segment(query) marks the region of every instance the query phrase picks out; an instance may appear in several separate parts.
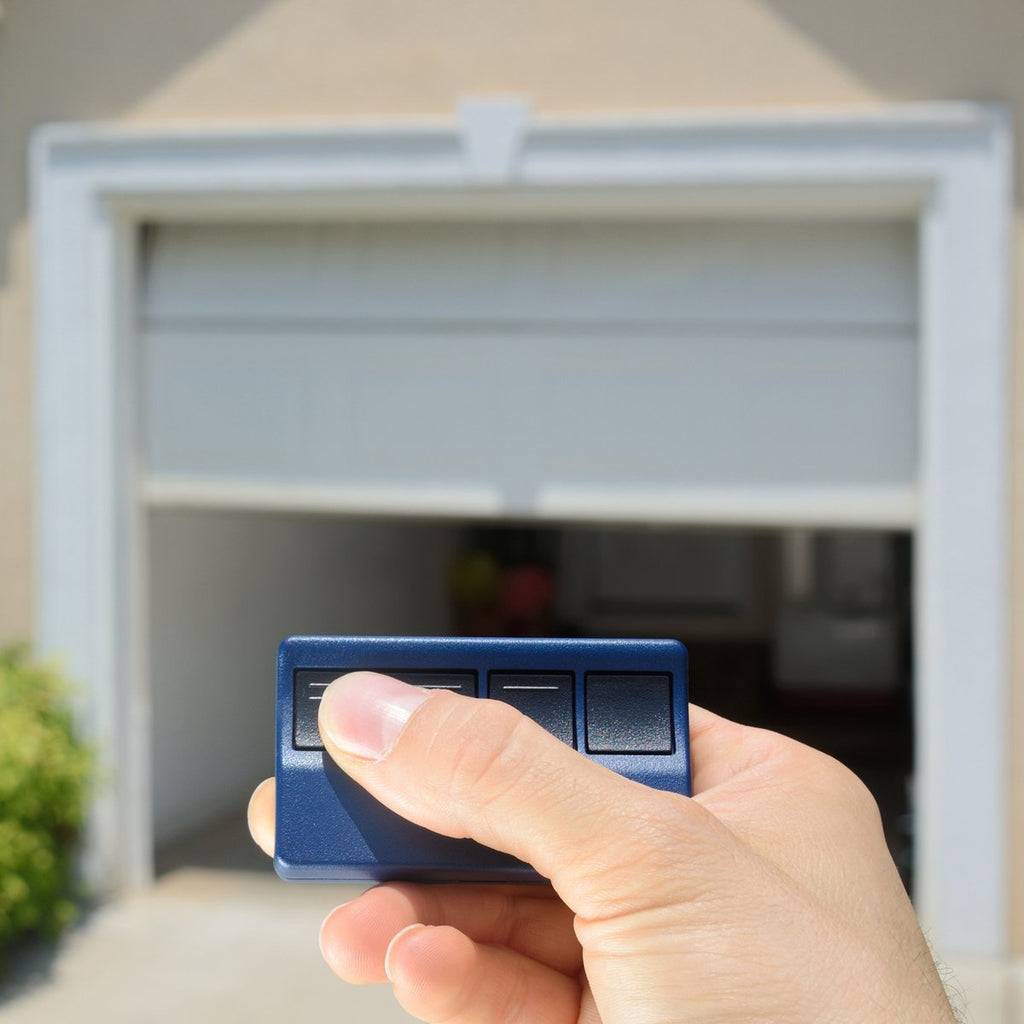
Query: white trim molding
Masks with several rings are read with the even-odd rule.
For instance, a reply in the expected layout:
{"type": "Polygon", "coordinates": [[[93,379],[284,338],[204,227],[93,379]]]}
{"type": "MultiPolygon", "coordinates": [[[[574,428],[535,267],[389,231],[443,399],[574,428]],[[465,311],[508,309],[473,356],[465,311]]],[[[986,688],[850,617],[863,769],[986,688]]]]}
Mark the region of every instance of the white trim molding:
{"type": "MultiPolygon", "coordinates": [[[[525,103],[467,103],[449,122],[143,130],[78,125],[45,127],[35,136],[31,170],[37,261],[37,638],[41,650],[63,654],[71,671],[90,688],[88,724],[112,759],[114,784],[98,798],[92,822],[89,866],[93,879],[112,886],[143,882],[151,871],[143,513],[145,502],[204,501],[202,482],[169,482],[143,494],[135,404],[134,247],[139,224],[159,219],[485,216],[720,216],[725,217],[904,216],[920,223],[921,339],[921,449],[917,486],[906,491],[737,496],[724,494],[604,495],[627,518],[910,527],[915,531],[917,756],[915,893],[920,914],[943,957],[1003,958],[1007,944],[1008,403],[1011,187],[1011,137],[1005,112],[987,105],[948,104],[815,116],[545,120],[532,117],[525,103]]],[[[585,518],[590,495],[565,492],[547,494],[541,515],[585,518]]],[[[438,494],[439,511],[497,513],[491,494],[438,494]]],[[[260,500],[252,495],[214,494],[214,503],[260,500]]],[[[341,509],[361,497],[340,491],[328,497],[341,509]]],[[[386,506],[395,496],[361,496],[386,506]]]]}

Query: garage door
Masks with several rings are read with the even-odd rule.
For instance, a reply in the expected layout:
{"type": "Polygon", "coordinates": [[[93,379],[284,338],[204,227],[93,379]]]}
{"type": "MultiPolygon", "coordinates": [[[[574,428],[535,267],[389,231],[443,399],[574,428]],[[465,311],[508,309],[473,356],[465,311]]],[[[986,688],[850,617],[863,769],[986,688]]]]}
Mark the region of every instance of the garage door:
{"type": "Polygon", "coordinates": [[[160,226],[147,232],[142,305],[146,489],[151,501],[423,513],[606,516],[626,508],[630,517],[715,517],[735,495],[766,509],[780,495],[861,495],[876,521],[906,525],[918,461],[916,236],[912,224],[892,222],[659,222],[638,221],[448,222],[160,226]]]}

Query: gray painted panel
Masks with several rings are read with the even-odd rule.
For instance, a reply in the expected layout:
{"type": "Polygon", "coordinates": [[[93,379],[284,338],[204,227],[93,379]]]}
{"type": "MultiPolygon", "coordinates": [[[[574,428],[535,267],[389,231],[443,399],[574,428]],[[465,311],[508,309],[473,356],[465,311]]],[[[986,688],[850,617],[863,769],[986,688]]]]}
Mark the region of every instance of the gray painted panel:
{"type": "Polygon", "coordinates": [[[482,485],[495,489],[509,508],[528,512],[538,489],[550,484],[744,486],[890,485],[915,481],[918,415],[914,230],[904,223],[635,222],[439,223],[163,227],[150,243],[143,308],[144,421],[147,469],[152,476],[276,485],[402,484],[482,485]]]}
{"type": "Polygon", "coordinates": [[[544,483],[752,485],[890,484],[912,482],[916,474],[916,341],[905,333],[857,335],[639,335],[589,338],[562,334],[432,334],[283,332],[268,334],[151,331],[147,337],[145,423],[150,474],[289,483],[428,482],[493,484],[520,506],[544,483]]]}
{"type": "Polygon", "coordinates": [[[149,244],[142,310],[145,322],[336,321],[575,322],[593,323],[640,322],[899,325],[906,328],[916,322],[916,230],[910,222],[622,221],[482,222],[478,221],[306,225],[184,225],[160,227],[149,244]]]}

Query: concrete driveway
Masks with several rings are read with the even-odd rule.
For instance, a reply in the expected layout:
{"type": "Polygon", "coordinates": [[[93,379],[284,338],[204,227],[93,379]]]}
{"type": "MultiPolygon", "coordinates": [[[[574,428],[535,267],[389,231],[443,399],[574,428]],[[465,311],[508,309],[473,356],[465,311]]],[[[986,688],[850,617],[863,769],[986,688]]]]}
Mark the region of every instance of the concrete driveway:
{"type": "Polygon", "coordinates": [[[36,950],[15,960],[12,975],[0,989],[1,1024],[53,1024],[59,1020],[85,1024],[169,1024],[187,1021],[217,1024],[332,1020],[355,1024],[406,1024],[413,1019],[398,1008],[387,985],[358,988],[346,985],[333,976],[318,955],[317,936],[320,921],[333,906],[353,896],[358,891],[340,887],[289,885],[277,879],[267,864],[251,870],[183,866],[164,875],[152,887],[103,906],[90,913],[55,951],[36,950]]]}

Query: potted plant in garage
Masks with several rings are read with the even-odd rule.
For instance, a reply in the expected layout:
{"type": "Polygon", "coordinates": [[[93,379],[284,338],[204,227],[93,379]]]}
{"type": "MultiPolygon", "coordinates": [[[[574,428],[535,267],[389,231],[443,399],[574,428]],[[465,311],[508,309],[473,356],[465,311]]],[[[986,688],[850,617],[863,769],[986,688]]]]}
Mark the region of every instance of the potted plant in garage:
{"type": "Polygon", "coordinates": [[[33,662],[24,646],[0,649],[0,961],[17,941],[33,935],[53,938],[74,916],[74,862],[77,840],[83,822],[93,765],[92,751],[76,737],[67,701],[68,687],[57,670],[33,662]]]}

